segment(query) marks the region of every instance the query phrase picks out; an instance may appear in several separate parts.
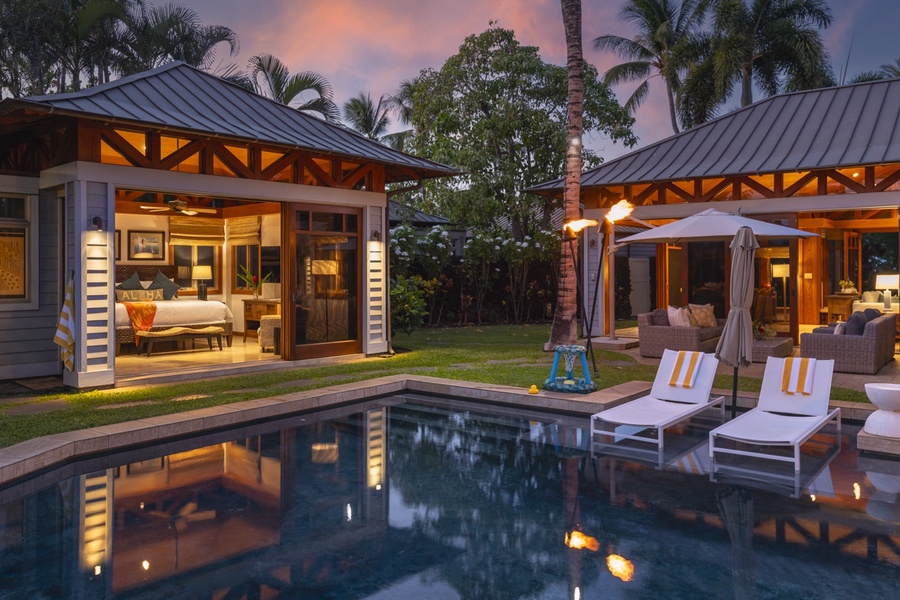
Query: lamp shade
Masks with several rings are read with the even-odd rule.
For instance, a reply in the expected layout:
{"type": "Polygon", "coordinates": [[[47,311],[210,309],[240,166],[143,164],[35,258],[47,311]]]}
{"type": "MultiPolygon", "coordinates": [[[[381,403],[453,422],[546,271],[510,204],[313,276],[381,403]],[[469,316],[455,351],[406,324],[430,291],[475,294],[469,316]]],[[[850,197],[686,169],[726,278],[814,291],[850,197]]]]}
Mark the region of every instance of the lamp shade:
{"type": "Polygon", "coordinates": [[[772,264],[772,276],[776,278],[786,278],[790,277],[790,264],[772,264]]]}
{"type": "Polygon", "coordinates": [[[900,274],[876,274],[875,288],[879,290],[890,289],[896,289],[900,288],[900,274]]]}
{"type": "Polygon", "coordinates": [[[192,278],[196,280],[207,280],[212,279],[212,274],[211,267],[207,265],[195,265],[192,270],[192,278]]]}

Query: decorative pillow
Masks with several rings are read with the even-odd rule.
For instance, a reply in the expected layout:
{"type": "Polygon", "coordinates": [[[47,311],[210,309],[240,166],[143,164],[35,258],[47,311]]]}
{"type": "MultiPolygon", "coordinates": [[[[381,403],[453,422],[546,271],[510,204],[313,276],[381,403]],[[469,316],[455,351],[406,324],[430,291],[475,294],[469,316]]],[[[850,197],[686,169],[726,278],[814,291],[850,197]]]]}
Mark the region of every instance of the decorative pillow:
{"type": "Polygon", "coordinates": [[[878,317],[882,316],[882,312],[880,310],[873,308],[868,308],[863,311],[867,321],[870,321],[878,317]]]}
{"type": "Polygon", "coordinates": [[[862,302],[868,303],[872,303],[876,302],[883,301],[883,297],[882,299],[878,298],[883,294],[877,291],[866,291],[862,293],[862,302]]]}
{"type": "Polygon", "coordinates": [[[688,315],[690,313],[681,308],[669,306],[667,312],[670,325],[674,327],[690,327],[691,325],[688,315]]]}
{"type": "Polygon", "coordinates": [[[163,290],[159,289],[122,290],[118,289],[116,291],[117,302],[137,302],[160,301],[164,301],[163,290]]]}
{"type": "Polygon", "coordinates": [[[664,326],[669,326],[670,324],[668,317],[668,311],[665,309],[656,309],[651,312],[652,323],[653,325],[664,326]]]}
{"type": "Polygon", "coordinates": [[[687,318],[689,322],[691,327],[699,327],[697,319],[693,314],[688,306],[685,306],[680,309],[687,318]]]}
{"type": "Polygon", "coordinates": [[[177,296],[180,286],[166,276],[160,271],[158,271],[154,279],[148,287],[147,289],[162,289],[164,300],[170,300],[177,296]]]}
{"type": "Polygon", "coordinates": [[[139,290],[143,289],[140,279],[136,271],[121,283],[115,287],[118,290],[139,290]]]}
{"type": "Polygon", "coordinates": [[[857,311],[850,315],[850,316],[846,322],[844,329],[844,335],[862,335],[864,331],[867,322],[865,314],[863,312],[857,311]]]}
{"type": "Polygon", "coordinates": [[[840,335],[844,334],[845,324],[844,322],[840,322],[836,323],[833,329],[834,329],[834,334],[836,335],[840,335]]]}
{"type": "Polygon", "coordinates": [[[714,327],[718,325],[714,312],[714,307],[710,304],[700,305],[690,304],[689,307],[691,313],[695,318],[699,327],[714,327]]]}

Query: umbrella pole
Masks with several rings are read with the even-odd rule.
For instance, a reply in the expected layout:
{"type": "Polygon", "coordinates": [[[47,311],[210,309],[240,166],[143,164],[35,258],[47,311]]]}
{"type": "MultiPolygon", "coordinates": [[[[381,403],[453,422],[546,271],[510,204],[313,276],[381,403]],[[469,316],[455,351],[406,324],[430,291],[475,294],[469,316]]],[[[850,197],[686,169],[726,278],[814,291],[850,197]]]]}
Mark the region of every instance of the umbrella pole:
{"type": "Polygon", "coordinates": [[[738,384],[738,367],[734,366],[733,383],[732,397],[731,414],[731,419],[734,419],[736,415],[737,386],[738,384]]]}

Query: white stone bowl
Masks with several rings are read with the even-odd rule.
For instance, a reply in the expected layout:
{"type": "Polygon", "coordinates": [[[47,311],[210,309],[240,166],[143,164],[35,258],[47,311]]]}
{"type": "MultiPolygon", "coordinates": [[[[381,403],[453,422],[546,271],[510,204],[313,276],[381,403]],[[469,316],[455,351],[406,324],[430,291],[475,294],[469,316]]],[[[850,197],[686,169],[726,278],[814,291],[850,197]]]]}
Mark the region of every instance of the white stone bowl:
{"type": "Polygon", "coordinates": [[[877,408],[889,411],[900,411],[900,384],[886,383],[868,383],[864,386],[869,399],[877,408]]]}

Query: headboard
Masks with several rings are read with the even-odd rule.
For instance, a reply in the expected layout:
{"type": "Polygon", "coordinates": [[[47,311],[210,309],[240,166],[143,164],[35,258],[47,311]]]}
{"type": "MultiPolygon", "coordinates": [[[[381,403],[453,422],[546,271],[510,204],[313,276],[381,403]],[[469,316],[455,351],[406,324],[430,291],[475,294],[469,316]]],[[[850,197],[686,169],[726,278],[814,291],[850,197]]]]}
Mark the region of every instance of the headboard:
{"type": "Polygon", "coordinates": [[[177,267],[173,265],[128,265],[116,264],[116,284],[121,283],[131,276],[133,272],[137,272],[140,280],[145,281],[151,281],[155,278],[158,270],[171,279],[175,280],[177,273],[177,267]]]}

